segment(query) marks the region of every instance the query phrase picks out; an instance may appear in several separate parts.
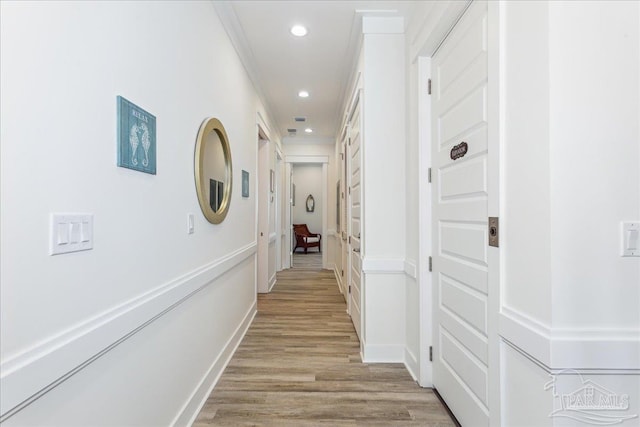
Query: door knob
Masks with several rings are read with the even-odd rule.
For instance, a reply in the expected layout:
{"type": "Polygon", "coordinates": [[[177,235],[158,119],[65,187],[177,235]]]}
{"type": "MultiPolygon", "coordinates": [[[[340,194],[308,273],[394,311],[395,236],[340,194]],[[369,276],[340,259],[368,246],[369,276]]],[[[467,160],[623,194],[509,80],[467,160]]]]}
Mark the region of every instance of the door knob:
{"type": "Polygon", "coordinates": [[[357,253],[360,253],[360,248],[354,248],[353,251],[357,253]]]}

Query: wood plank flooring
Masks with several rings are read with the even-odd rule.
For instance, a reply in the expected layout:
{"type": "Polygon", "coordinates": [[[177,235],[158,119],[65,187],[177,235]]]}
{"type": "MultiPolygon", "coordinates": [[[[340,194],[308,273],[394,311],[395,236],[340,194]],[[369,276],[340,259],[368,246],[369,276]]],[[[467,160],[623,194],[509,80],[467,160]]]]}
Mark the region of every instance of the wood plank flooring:
{"type": "Polygon", "coordinates": [[[322,254],[317,252],[308,252],[307,254],[301,253],[293,253],[293,267],[291,268],[297,269],[301,268],[306,269],[322,269],[322,254]]]}
{"type": "Polygon", "coordinates": [[[239,347],[196,420],[193,426],[455,426],[433,391],[419,387],[401,364],[364,364],[360,361],[358,340],[346,310],[346,306],[331,270],[291,269],[278,274],[277,283],[272,292],[258,297],[258,314],[239,347]]]}

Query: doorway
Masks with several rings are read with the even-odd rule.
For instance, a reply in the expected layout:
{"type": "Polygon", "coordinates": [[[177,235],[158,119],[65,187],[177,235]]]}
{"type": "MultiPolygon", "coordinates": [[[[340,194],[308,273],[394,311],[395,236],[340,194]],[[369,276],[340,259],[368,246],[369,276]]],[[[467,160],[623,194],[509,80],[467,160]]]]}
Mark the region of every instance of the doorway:
{"type": "Polygon", "coordinates": [[[323,189],[322,180],[322,164],[316,163],[298,163],[292,165],[291,171],[292,189],[291,218],[294,238],[292,242],[293,246],[293,258],[292,268],[317,269],[322,269],[322,249],[326,250],[327,236],[323,236],[322,229],[323,219],[322,215],[323,207],[322,193],[323,189]]]}
{"type": "Polygon", "coordinates": [[[287,216],[286,221],[288,226],[287,233],[288,252],[290,257],[292,269],[297,267],[294,258],[298,258],[298,264],[301,265],[303,259],[308,260],[316,268],[323,269],[327,268],[327,247],[328,241],[327,228],[328,166],[329,160],[328,156],[285,156],[285,175],[286,179],[285,188],[289,188],[289,207],[286,211],[287,216]],[[310,222],[308,214],[315,214],[321,221],[312,223],[311,227],[318,227],[317,231],[310,228],[309,232],[321,234],[320,252],[317,247],[307,248],[307,255],[316,254],[306,258],[299,258],[298,253],[305,257],[304,248],[298,247],[295,254],[296,244],[296,238],[293,228],[293,224],[299,224],[293,220],[295,218],[302,223],[310,222]],[[313,165],[322,172],[314,178],[315,183],[309,188],[305,166],[313,165]],[[298,177],[303,179],[298,183],[295,182],[294,171],[296,167],[301,167],[299,171],[305,171],[298,177]],[[314,202],[310,202],[309,207],[313,207],[313,212],[307,212],[307,202],[311,195],[314,202]],[[303,216],[294,216],[294,209],[299,209],[303,211],[303,216]]]}
{"type": "Polygon", "coordinates": [[[269,138],[266,126],[259,120],[258,125],[258,131],[257,170],[255,183],[256,193],[256,210],[257,214],[256,225],[257,256],[256,265],[256,285],[258,293],[269,293],[276,282],[277,263],[279,258],[277,254],[278,244],[278,223],[279,181],[276,171],[280,166],[281,155],[277,147],[269,138]]]}
{"type": "Polygon", "coordinates": [[[267,293],[269,290],[269,220],[270,200],[271,196],[270,189],[270,169],[269,142],[263,132],[259,130],[258,149],[258,171],[256,180],[257,198],[257,265],[257,293],[267,293]]]}

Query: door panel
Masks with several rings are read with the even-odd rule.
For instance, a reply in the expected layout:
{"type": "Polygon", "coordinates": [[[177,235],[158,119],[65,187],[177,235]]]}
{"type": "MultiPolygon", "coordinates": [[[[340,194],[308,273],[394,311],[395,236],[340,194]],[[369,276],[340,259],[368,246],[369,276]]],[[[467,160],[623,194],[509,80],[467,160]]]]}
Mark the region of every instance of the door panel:
{"type": "Polygon", "coordinates": [[[439,118],[438,127],[440,132],[439,139],[441,146],[447,146],[462,136],[465,132],[486,125],[486,88],[480,88],[456,104],[451,110],[442,112],[439,118]]]}
{"type": "Polygon", "coordinates": [[[447,168],[441,173],[440,180],[440,192],[442,201],[460,198],[468,199],[469,196],[477,195],[481,197],[487,192],[487,165],[485,157],[483,156],[477,158],[468,160],[469,161],[447,168]]]}
{"type": "MultiPolygon", "coordinates": [[[[464,344],[443,329],[440,336],[441,342],[441,356],[443,364],[445,364],[452,375],[456,377],[462,387],[468,394],[472,400],[478,400],[482,402],[482,406],[486,406],[487,400],[488,389],[487,385],[488,381],[486,364],[479,360],[474,354],[469,351],[464,344]]],[[[473,426],[478,424],[468,424],[473,426]]]]}
{"type": "Polygon", "coordinates": [[[433,377],[434,385],[463,426],[489,426],[489,388],[488,337],[489,333],[488,300],[488,276],[489,268],[487,226],[489,187],[488,152],[487,135],[488,131],[487,4],[479,1],[473,3],[442,45],[432,61],[432,145],[433,235],[434,326],[433,377]],[[452,156],[452,148],[466,142],[468,150],[463,157],[452,156]]]}

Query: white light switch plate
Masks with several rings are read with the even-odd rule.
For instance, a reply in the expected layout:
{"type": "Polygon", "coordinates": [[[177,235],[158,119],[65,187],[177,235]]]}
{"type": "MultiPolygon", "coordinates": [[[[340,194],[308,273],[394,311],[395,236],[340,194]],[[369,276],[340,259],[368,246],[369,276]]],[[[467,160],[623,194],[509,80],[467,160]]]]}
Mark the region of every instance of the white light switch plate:
{"type": "Polygon", "coordinates": [[[80,251],[89,250],[93,248],[93,215],[89,214],[51,214],[50,231],[50,255],[55,255],[80,251]]]}
{"type": "Polygon", "coordinates": [[[622,240],[622,256],[627,257],[640,257],[640,222],[622,222],[621,224],[622,240]]]}
{"type": "Polygon", "coordinates": [[[189,234],[193,234],[194,232],[194,214],[190,214],[192,213],[188,214],[187,227],[187,233],[189,234]]]}

